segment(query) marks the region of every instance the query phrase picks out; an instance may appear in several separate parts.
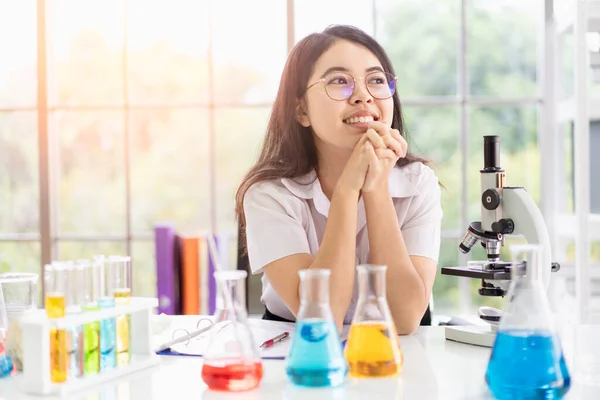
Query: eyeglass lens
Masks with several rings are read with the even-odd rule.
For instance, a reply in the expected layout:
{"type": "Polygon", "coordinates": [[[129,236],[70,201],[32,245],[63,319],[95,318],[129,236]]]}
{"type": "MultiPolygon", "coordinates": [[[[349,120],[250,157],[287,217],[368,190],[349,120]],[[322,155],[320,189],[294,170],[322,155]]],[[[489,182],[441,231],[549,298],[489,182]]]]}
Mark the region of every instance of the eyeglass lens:
{"type": "MultiPolygon", "coordinates": [[[[395,91],[395,79],[391,74],[379,71],[375,71],[365,76],[365,83],[368,91],[374,98],[381,99],[386,99],[392,97],[395,91]]],[[[334,100],[345,100],[351,97],[355,86],[354,78],[349,74],[342,72],[338,72],[326,77],[324,83],[327,94],[334,100]]]]}

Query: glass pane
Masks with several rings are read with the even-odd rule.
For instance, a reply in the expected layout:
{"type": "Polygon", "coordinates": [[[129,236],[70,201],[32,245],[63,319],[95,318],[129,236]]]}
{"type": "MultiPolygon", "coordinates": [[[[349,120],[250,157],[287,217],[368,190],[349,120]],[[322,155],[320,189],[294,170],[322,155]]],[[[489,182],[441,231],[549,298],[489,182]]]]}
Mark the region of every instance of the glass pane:
{"type": "Polygon", "coordinates": [[[212,2],[212,20],[213,40],[212,47],[214,67],[216,101],[220,103],[242,102],[246,104],[268,103],[274,100],[287,54],[286,1],[260,0],[251,1],[241,0],[220,0],[212,2]],[[258,12],[262,15],[263,22],[249,16],[258,12]],[[233,34],[232,27],[239,33],[233,34]]]}
{"type": "Polygon", "coordinates": [[[58,244],[57,259],[64,260],[90,259],[95,255],[126,255],[126,245],[124,241],[97,241],[59,241],[58,244]]]}
{"type": "Polygon", "coordinates": [[[259,151],[266,131],[266,127],[270,113],[270,109],[264,108],[253,108],[251,109],[225,109],[216,111],[217,177],[217,193],[216,197],[217,217],[217,227],[219,231],[237,232],[237,228],[235,216],[235,193],[244,176],[258,158],[259,151]]]}
{"type": "Polygon", "coordinates": [[[48,2],[49,84],[49,101],[51,105],[123,104],[123,52],[124,30],[124,8],[122,0],[83,1],[79,0],[54,0],[48,2]]]}
{"type": "MultiPolygon", "coordinates": [[[[41,251],[39,242],[0,242],[0,273],[9,272],[24,272],[41,274],[41,251]]],[[[38,278],[37,290],[38,294],[37,305],[41,307],[42,289],[42,283],[38,278]]]]}
{"type": "Polygon", "coordinates": [[[18,233],[39,232],[39,181],[38,158],[37,123],[37,114],[33,112],[0,112],[0,232],[18,233]]]}
{"type": "Polygon", "coordinates": [[[299,41],[309,34],[323,31],[328,25],[339,24],[350,25],[355,26],[363,30],[370,35],[374,35],[374,31],[373,0],[335,0],[331,1],[313,0],[294,1],[295,29],[295,42],[299,41]]]}
{"type": "Polygon", "coordinates": [[[483,146],[483,135],[499,135],[501,148],[500,164],[506,173],[506,185],[511,186],[523,186],[539,206],[540,202],[540,156],[537,141],[537,114],[535,106],[529,107],[475,107],[470,110],[470,135],[468,165],[469,186],[468,190],[469,205],[469,221],[481,221],[481,188],[480,169],[484,167],[483,146]]]}
{"type": "Polygon", "coordinates": [[[456,240],[442,239],[437,274],[433,289],[434,309],[434,314],[438,317],[442,315],[454,315],[459,311],[460,307],[459,278],[455,276],[441,274],[441,267],[455,267],[459,265],[459,252],[456,240]]]}
{"type": "Polygon", "coordinates": [[[457,50],[458,46],[460,9],[458,0],[377,0],[377,38],[388,53],[398,77],[397,89],[401,99],[405,96],[455,95],[457,91],[457,50]]]}
{"type": "Polygon", "coordinates": [[[132,295],[142,297],[156,297],[157,293],[156,282],[156,275],[155,252],[154,243],[151,241],[140,241],[132,241],[132,295]]]}
{"type": "Polygon", "coordinates": [[[461,159],[458,144],[459,140],[458,123],[458,109],[454,107],[437,107],[433,108],[413,107],[403,107],[403,111],[410,149],[413,154],[420,156],[430,161],[430,166],[434,169],[442,186],[442,206],[444,213],[442,228],[448,230],[455,230],[460,228],[460,207],[461,189],[460,174],[456,172],[461,169],[461,159]]]}
{"type": "Polygon", "coordinates": [[[40,263],[41,258],[40,251],[40,246],[39,242],[0,242],[0,273],[9,272],[21,272],[40,273],[41,267],[40,263]]]}
{"type": "Polygon", "coordinates": [[[132,144],[131,175],[132,226],[135,232],[145,232],[152,231],[154,224],[162,220],[169,220],[175,222],[178,230],[193,231],[209,228],[210,224],[209,133],[208,111],[204,110],[146,110],[132,111],[130,121],[132,144]]]}
{"type": "Polygon", "coordinates": [[[35,0],[0,0],[0,52],[2,60],[0,64],[0,108],[5,107],[34,106],[36,102],[37,88],[37,9],[35,0]]]}
{"type": "Polygon", "coordinates": [[[129,0],[127,6],[127,73],[129,100],[134,104],[161,103],[165,104],[180,103],[208,102],[208,29],[209,1],[179,0],[167,2],[163,0],[129,0]]]}
{"type": "Polygon", "coordinates": [[[59,141],[58,147],[59,173],[58,228],[60,233],[125,233],[125,202],[126,198],[125,185],[123,118],[123,112],[82,111],[84,112],[57,112],[52,115],[54,123],[53,130],[59,141]]]}
{"type": "Polygon", "coordinates": [[[479,0],[472,0],[472,7],[468,7],[467,23],[468,29],[468,48],[467,63],[469,70],[470,93],[476,95],[492,96],[497,95],[517,96],[526,95],[535,95],[537,91],[536,79],[537,75],[537,42],[542,2],[514,0],[493,1],[479,0]]]}

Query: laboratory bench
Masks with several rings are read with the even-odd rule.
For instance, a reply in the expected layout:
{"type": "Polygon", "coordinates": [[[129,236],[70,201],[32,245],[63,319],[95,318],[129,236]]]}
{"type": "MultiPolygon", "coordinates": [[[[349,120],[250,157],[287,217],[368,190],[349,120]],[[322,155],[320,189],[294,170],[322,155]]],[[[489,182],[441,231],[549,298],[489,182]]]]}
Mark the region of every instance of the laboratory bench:
{"type": "MultiPolygon", "coordinates": [[[[439,326],[429,327],[425,326],[419,328],[413,335],[399,336],[404,358],[402,373],[392,378],[381,378],[359,379],[348,377],[343,386],[335,388],[303,388],[292,385],[285,373],[285,360],[263,360],[264,375],[259,387],[251,391],[235,393],[209,391],[201,378],[202,358],[190,356],[161,356],[159,365],[127,375],[66,397],[70,400],[129,400],[242,399],[246,400],[261,399],[298,399],[399,400],[459,399],[463,400],[492,398],[487,390],[484,377],[491,349],[453,342],[445,339],[444,327],[439,326]]],[[[0,379],[0,400],[43,400],[57,397],[25,395],[18,390],[14,378],[0,379]]],[[[600,399],[600,385],[578,382],[576,375],[566,399],[600,399]]],[[[198,320],[197,316],[175,316],[170,318],[180,323],[185,320],[198,320]]]]}

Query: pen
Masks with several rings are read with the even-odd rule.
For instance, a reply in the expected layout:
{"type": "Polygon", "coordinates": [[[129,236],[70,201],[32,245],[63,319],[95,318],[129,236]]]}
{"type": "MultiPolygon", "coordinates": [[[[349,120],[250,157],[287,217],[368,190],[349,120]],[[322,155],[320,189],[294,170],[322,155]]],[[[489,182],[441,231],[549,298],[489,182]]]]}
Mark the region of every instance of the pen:
{"type": "Polygon", "coordinates": [[[289,337],[289,332],[285,332],[273,338],[266,341],[262,344],[261,343],[260,348],[268,348],[275,344],[284,340],[289,337]]]}

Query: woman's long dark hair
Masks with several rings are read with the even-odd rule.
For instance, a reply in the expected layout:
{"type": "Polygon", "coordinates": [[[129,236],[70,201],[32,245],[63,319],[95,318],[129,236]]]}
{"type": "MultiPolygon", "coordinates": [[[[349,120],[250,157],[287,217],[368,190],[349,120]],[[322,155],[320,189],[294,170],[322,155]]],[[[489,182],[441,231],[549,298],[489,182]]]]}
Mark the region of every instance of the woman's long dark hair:
{"type": "MultiPolygon", "coordinates": [[[[245,176],[236,193],[236,212],[242,225],[241,233],[245,232],[245,219],[243,207],[243,200],[246,192],[253,184],[274,179],[299,177],[317,169],[317,155],[311,127],[303,127],[295,118],[297,103],[304,95],[308,80],[313,72],[313,67],[322,54],[332,46],[336,41],[345,40],[365,47],[377,57],[385,71],[395,75],[391,62],[382,47],[371,37],[360,29],[350,26],[337,25],[329,27],[322,32],[309,35],[296,44],[290,53],[284,68],[278,92],[273,106],[264,141],[258,161],[245,176]]],[[[397,129],[406,138],[400,102],[396,91],[393,96],[393,111],[392,128],[397,129]]],[[[398,159],[397,166],[404,166],[414,162],[425,162],[425,160],[408,153],[406,157],[398,159]]]]}

